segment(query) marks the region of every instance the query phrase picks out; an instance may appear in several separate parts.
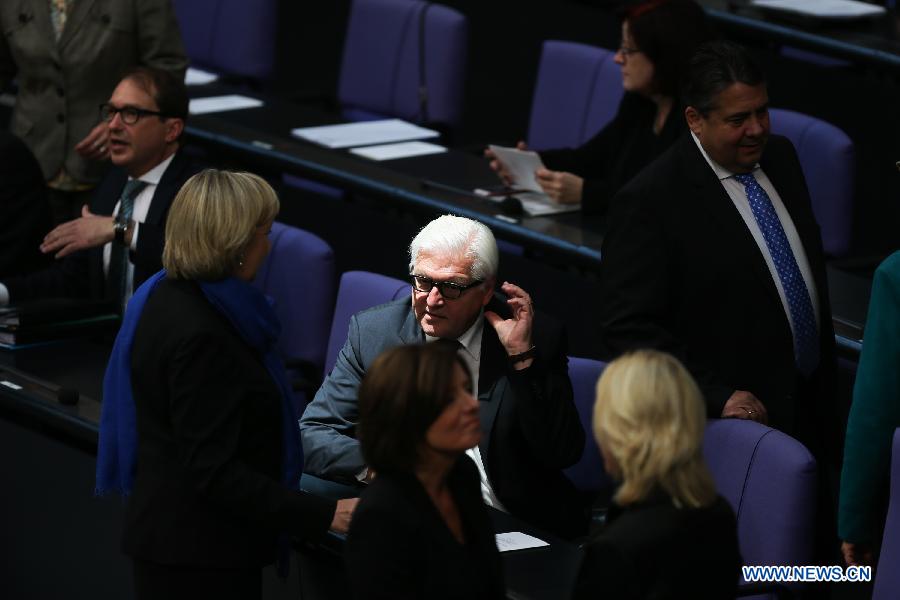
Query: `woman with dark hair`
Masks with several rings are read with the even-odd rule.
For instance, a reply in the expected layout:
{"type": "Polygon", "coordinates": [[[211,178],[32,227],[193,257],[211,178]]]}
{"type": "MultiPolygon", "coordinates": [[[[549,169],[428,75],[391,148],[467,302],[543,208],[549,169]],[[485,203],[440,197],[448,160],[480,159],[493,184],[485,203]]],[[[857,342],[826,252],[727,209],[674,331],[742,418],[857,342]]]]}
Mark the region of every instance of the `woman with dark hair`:
{"type": "Polygon", "coordinates": [[[290,534],[307,540],[322,537],[329,529],[345,532],[356,500],[327,500],[298,491],[303,462],[296,409],[276,344],[280,327],[270,303],[250,282],[269,251],[268,233],[280,204],[271,186],[254,174],[207,170],[190,177],[173,201],[166,227],[164,269],[146,281],[131,298],[105,375],[97,467],[97,493],[120,492],[127,497],[122,548],[133,560],[136,599],[261,598],[261,567],[279,556],[286,560],[290,534]]]}
{"type": "MultiPolygon", "coordinates": [[[[651,0],[625,9],[623,20],[621,44],[615,55],[615,62],[620,65],[625,93],[615,118],[590,140],[579,148],[540,151],[541,158],[546,168],[536,171],[536,179],[547,194],[557,202],[565,204],[581,202],[584,213],[606,213],[610,199],[620,188],[675,141],[686,128],[678,97],[681,75],[696,47],[713,37],[703,9],[692,0],[651,0]]],[[[503,166],[490,151],[486,151],[492,167],[507,181],[503,166]]],[[[525,142],[518,142],[519,149],[527,149],[525,142]]]]}
{"type": "Polygon", "coordinates": [[[440,341],[425,345],[402,346],[385,352],[372,364],[359,389],[359,422],[357,433],[366,463],[378,474],[363,493],[348,536],[345,555],[353,596],[358,599],[502,599],[504,595],[500,564],[492,527],[481,494],[477,466],[463,453],[478,444],[481,436],[478,401],[472,394],[470,375],[454,344],[440,341]]]}

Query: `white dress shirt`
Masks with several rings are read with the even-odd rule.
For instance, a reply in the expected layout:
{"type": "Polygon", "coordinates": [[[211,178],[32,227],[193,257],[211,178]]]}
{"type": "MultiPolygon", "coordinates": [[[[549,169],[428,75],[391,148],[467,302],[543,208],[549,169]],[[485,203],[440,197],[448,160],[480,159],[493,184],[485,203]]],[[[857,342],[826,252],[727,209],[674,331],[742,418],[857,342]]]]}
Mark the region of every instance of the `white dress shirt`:
{"type": "MultiPolygon", "coordinates": [[[[714,172],[739,213],[757,244],[777,289],[782,305],[795,337],[795,328],[784,289],[772,256],[750,206],[744,185],[734,178],[735,173],[730,172],[709,157],[695,134],[691,132],[693,139],[704,158],[714,172]]],[[[819,306],[818,295],[807,255],[791,218],[778,193],[758,163],[752,173],[754,177],[769,197],[782,226],[810,296],[816,320],[817,327],[819,322],[819,306]]]]}
{"type": "MultiPolygon", "coordinates": [[[[472,378],[471,382],[473,393],[477,397],[482,339],[484,327],[483,310],[471,327],[456,339],[462,345],[458,352],[469,367],[472,378]]],[[[478,445],[465,452],[476,464],[480,477],[482,496],[486,504],[501,511],[508,512],[497,497],[489,480],[478,445]]],[[[434,342],[441,338],[426,335],[426,342],[434,342]]],[[[488,435],[490,432],[482,432],[482,435],[488,435]]]]}
{"type": "MultiPolygon", "coordinates": [[[[140,226],[146,219],[156,189],[164,173],[174,158],[174,153],[155,167],[136,179],[147,184],[133,200],[133,206],[132,219],[135,223],[130,246],[132,251],[136,251],[138,238],[140,231],[140,226]]],[[[125,302],[127,303],[133,293],[133,280],[134,266],[130,259],[126,264],[126,293],[125,302]]],[[[103,245],[103,267],[104,279],[107,278],[113,241],[103,245]]],[[[113,216],[117,216],[120,209],[121,200],[114,207],[113,216]]],[[[129,182],[134,178],[128,177],[129,182]]]]}

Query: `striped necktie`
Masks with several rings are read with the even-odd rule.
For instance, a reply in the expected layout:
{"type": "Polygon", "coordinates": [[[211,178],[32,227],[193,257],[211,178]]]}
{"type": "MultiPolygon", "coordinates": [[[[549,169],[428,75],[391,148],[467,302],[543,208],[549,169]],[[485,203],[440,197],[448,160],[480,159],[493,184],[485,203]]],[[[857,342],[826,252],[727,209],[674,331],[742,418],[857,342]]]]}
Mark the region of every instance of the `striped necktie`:
{"type": "Polygon", "coordinates": [[[764,238],[786,297],[793,327],[795,360],[799,371],[808,377],[819,363],[819,335],[810,294],[802,275],[781,223],[769,196],[752,174],[734,174],[734,178],[744,186],[752,212],[764,238]]]}
{"type": "MultiPolygon", "coordinates": [[[[127,288],[127,270],[130,250],[129,246],[112,243],[107,279],[108,297],[117,301],[124,314],[124,310],[127,288]]],[[[132,219],[134,199],[148,183],[132,179],[126,183],[121,197],[118,215],[122,219],[132,219]]]]}

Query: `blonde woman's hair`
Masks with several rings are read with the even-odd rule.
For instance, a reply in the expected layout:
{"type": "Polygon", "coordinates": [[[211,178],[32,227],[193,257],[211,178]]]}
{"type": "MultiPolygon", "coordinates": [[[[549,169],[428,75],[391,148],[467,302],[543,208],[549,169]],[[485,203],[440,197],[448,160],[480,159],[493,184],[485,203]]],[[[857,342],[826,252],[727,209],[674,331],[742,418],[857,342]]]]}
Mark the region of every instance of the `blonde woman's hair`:
{"type": "Polygon", "coordinates": [[[621,505],[633,504],[644,499],[657,487],[669,495],[676,507],[683,508],[698,508],[710,505],[717,498],[714,483],[702,457],[701,449],[706,420],[701,392],[691,376],[679,361],[670,355],[658,351],[644,350],[624,355],[607,366],[598,382],[593,420],[594,432],[598,443],[616,462],[622,483],[614,498],[621,505]]]}
{"type": "Polygon", "coordinates": [[[207,169],[189,178],[176,196],[169,212],[165,232],[166,238],[162,261],[170,276],[180,279],[217,280],[232,275],[240,265],[244,253],[258,228],[274,220],[279,210],[279,201],[272,187],[259,176],[249,173],[207,169]]]}

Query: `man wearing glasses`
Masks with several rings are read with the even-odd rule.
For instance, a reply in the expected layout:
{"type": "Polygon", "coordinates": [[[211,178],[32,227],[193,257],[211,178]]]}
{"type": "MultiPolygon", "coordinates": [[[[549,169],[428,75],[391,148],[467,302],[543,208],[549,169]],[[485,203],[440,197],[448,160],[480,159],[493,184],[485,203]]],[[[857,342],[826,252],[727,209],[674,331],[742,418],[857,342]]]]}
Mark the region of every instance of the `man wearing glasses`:
{"type": "Polygon", "coordinates": [[[366,481],[377,475],[367,469],[354,433],[358,416],[357,389],[369,366],[382,351],[396,345],[429,342],[440,339],[457,341],[460,354],[469,365],[481,407],[482,442],[468,452],[481,473],[483,497],[488,504],[564,537],[582,534],[587,522],[580,498],[561,470],[580,459],[585,437],[573,401],[572,387],[568,377],[565,338],[561,327],[547,316],[534,311],[531,299],[523,289],[506,281],[499,288],[507,298],[494,294],[498,261],[497,243],[488,227],[470,219],[445,215],[426,225],[410,244],[411,299],[402,299],[357,313],[350,321],[348,337],[334,367],[300,420],[306,472],[326,479],[344,482],[366,481]]]}
{"type": "Polygon", "coordinates": [[[133,290],[148,277],[160,269],[165,221],[170,204],[183,183],[196,169],[177,150],[187,114],[188,99],[184,84],[169,72],[145,67],[138,67],[130,71],[117,86],[108,101],[99,107],[99,118],[107,124],[110,159],[115,166],[94,193],[90,207],[83,208],[81,217],[60,225],[48,233],[41,244],[41,251],[58,259],[52,266],[37,272],[0,282],[0,304],[50,297],[87,297],[112,300],[123,307],[133,290]]]}

